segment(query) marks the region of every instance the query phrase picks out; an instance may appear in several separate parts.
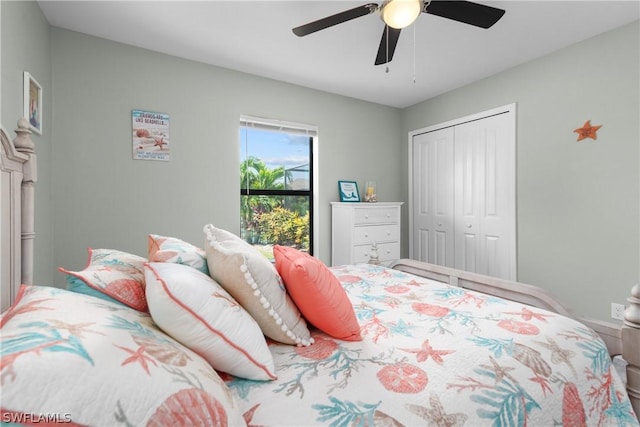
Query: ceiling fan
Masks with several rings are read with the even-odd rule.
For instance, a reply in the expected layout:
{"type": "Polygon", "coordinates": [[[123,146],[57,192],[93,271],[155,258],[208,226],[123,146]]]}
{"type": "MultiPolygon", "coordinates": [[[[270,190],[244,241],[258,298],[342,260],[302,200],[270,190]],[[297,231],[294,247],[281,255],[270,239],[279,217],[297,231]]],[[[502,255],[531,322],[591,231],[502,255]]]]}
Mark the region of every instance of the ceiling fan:
{"type": "Polygon", "coordinates": [[[496,23],[505,14],[504,10],[468,1],[444,1],[436,0],[432,1],[414,0],[386,0],[381,5],[370,3],[360,6],[293,28],[293,33],[300,37],[376,12],[380,14],[385,26],[374,65],[384,64],[391,61],[402,29],[412,24],[421,13],[426,13],[487,29],[496,23]]]}

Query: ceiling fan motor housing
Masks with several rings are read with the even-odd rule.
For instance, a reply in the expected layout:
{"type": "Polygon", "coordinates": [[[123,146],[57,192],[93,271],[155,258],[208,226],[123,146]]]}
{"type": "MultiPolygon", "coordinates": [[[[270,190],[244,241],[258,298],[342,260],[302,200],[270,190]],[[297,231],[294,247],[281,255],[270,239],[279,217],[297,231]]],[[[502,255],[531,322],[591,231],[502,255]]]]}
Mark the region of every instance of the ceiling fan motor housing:
{"type": "Polygon", "coordinates": [[[422,11],[423,3],[421,0],[386,0],[381,7],[381,17],[385,24],[392,28],[399,29],[405,28],[413,23],[418,17],[422,11]]]}

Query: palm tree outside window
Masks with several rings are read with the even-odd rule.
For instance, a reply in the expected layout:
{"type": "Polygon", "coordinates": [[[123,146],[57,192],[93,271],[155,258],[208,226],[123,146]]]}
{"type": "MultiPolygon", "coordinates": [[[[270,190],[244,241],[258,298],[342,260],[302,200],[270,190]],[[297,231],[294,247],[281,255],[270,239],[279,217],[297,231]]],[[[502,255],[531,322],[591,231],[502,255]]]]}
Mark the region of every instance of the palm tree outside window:
{"type": "Polygon", "coordinates": [[[257,248],[268,258],[273,259],[272,246],[276,244],[293,247],[313,255],[314,214],[313,156],[315,138],[317,133],[313,127],[263,119],[242,117],[240,124],[240,178],[241,228],[240,237],[257,248]]]}

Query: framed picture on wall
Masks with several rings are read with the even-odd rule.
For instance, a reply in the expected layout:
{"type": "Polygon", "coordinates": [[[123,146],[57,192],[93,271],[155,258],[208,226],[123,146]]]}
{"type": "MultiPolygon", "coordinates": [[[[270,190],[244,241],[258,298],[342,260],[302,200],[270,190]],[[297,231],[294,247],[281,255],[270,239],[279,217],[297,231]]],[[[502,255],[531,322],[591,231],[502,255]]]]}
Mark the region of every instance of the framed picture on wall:
{"type": "Polygon", "coordinates": [[[147,160],[170,161],[171,148],[169,133],[169,126],[170,118],[168,114],[164,113],[142,110],[132,110],[132,126],[133,160],[147,160]]]}
{"type": "Polygon", "coordinates": [[[23,79],[23,116],[28,119],[31,130],[39,135],[42,135],[42,119],[43,115],[42,96],[42,87],[29,72],[25,71],[23,79]]]}
{"type": "Polygon", "coordinates": [[[358,191],[357,183],[354,181],[338,181],[340,200],[342,202],[360,202],[360,197],[358,191]]]}

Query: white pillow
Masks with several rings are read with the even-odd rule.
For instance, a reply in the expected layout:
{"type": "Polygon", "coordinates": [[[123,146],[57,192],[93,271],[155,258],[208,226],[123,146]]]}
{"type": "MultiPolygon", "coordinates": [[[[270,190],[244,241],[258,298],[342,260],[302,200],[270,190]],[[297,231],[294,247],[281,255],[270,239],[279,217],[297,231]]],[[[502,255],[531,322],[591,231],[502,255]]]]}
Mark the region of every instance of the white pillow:
{"type": "Polygon", "coordinates": [[[204,226],[205,240],[205,248],[210,276],[224,288],[250,313],[260,326],[264,334],[273,340],[288,344],[307,346],[313,342],[304,319],[296,306],[287,294],[281,278],[272,263],[258,251],[236,235],[208,224],[204,226]]]}
{"type": "Polygon", "coordinates": [[[273,358],[260,328],[253,318],[217,283],[209,276],[189,266],[171,263],[147,263],[144,267],[146,283],[146,293],[150,314],[157,325],[174,338],[202,356],[216,369],[238,377],[256,380],[276,380],[273,358]]]}

